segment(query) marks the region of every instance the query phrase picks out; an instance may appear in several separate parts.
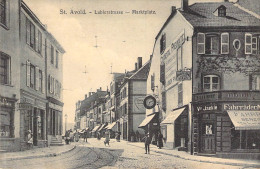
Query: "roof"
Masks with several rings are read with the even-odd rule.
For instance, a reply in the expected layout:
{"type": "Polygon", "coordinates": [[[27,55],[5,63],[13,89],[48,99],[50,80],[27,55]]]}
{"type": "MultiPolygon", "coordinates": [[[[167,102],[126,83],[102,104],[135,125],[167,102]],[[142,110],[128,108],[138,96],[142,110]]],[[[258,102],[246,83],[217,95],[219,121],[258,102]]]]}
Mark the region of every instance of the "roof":
{"type": "Polygon", "coordinates": [[[260,20],[255,17],[252,15],[239,8],[232,3],[230,2],[216,2],[212,3],[196,3],[190,6],[188,10],[183,11],[179,10],[179,11],[186,19],[189,22],[195,27],[237,27],[260,26],[260,20]],[[226,17],[222,17],[216,16],[212,13],[220,6],[225,6],[226,8],[226,17]]]}
{"type": "Polygon", "coordinates": [[[259,15],[260,15],[260,5],[259,0],[239,0],[238,3],[239,5],[259,15]]]}
{"type": "Polygon", "coordinates": [[[150,61],[151,60],[147,61],[143,67],[142,67],[129,78],[129,79],[134,80],[145,80],[147,79],[150,67],[150,61]]]}

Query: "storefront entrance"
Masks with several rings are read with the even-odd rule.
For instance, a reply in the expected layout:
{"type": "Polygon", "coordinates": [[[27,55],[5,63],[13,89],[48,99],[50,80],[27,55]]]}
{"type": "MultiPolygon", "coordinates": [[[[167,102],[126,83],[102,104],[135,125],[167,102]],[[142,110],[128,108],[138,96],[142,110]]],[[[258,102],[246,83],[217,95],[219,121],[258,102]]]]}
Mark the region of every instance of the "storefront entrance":
{"type": "Polygon", "coordinates": [[[201,148],[200,151],[202,153],[214,154],[216,152],[215,134],[215,129],[216,131],[215,124],[215,114],[207,113],[201,115],[200,132],[201,132],[200,137],[201,148]]]}

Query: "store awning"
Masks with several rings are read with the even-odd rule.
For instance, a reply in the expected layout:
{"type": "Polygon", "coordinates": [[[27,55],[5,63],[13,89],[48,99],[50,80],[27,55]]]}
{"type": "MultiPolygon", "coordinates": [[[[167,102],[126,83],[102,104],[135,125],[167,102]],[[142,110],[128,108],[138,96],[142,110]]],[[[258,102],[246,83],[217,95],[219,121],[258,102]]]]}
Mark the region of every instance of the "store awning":
{"type": "Polygon", "coordinates": [[[116,122],[114,122],[108,126],[107,129],[108,129],[112,130],[113,128],[116,124],[116,122]]]}
{"type": "Polygon", "coordinates": [[[259,130],[260,128],[260,111],[227,111],[230,118],[232,122],[235,127],[235,130],[259,130]]]}
{"type": "Polygon", "coordinates": [[[102,126],[97,130],[100,131],[103,129],[104,129],[104,127],[108,124],[102,124],[102,126]]]}
{"type": "Polygon", "coordinates": [[[151,115],[146,117],[138,127],[140,128],[141,127],[145,127],[155,116],[155,114],[153,114],[151,115]]]}
{"type": "Polygon", "coordinates": [[[162,124],[174,124],[175,120],[181,115],[185,108],[184,106],[183,108],[175,110],[171,112],[170,113],[161,123],[162,124]]]}
{"type": "Polygon", "coordinates": [[[95,128],[91,131],[93,132],[96,132],[100,126],[98,126],[94,127],[95,128]]]}

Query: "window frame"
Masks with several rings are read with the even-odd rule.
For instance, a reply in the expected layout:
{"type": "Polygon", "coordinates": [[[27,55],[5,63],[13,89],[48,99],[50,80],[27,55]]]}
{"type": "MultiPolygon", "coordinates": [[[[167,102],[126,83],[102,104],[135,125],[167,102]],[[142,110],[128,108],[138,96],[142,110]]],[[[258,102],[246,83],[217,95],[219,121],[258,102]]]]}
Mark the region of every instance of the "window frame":
{"type": "Polygon", "coordinates": [[[205,35],[205,54],[210,55],[219,55],[221,53],[220,50],[220,43],[221,39],[219,35],[220,34],[213,33],[209,33],[205,35]],[[213,53],[214,49],[213,51],[214,46],[213,44],[214,40],[213,39],[214,37],[218,39],[216,41],[218,44],[217,53],[213,53]],[[209,39],[210,37],[210,44],[207,43],[207,39],[209,39]],[[210,46],[208,46],[209,44],[210,46]],[[209,47],[209,49],[207,48],[209,47]],[[209,51],[209,54],[208,52],[209,51]]]}
{"type": "Polygon", "coordinates": [[[252,38],[252,34],[248,33],[245,33],[245,47],[244,45],[245,49],[245,54],[252,54],[252,38]],[[247,41],[247,37],[250,37],[250,41],[251,41],[249,44],[247,41]],[[247,51],[247,46],[250,46],[251,51],[247,51]]]}
{"type": "Polygon", "coordinates": [[[202,81],[202,86],[203,92],[208,92],[219,91],[221,87],[219,86],[221,85],[220,80],[221,80],[219,76],[217,75],[212,74],[208,75],[204,75],[202,81]],[[215,83],[213,83],[213,78],[216,77],[218,78],[218,82],[217,85],[218,83],[218,88],[215,90],[213,90],[213,84],[217,84],[215,83]],[[209,89],[205,89],[205,80],[206,77],[209,77],[210,79],[209,83],[206,83],[207,84],[211,85],[210,86],[210,88],[209,89]]]}
{"type": "Polygon", "coordinates": [[[0,24],[5,25],[6,27],[7,23],[7,0],[0,0],[4,3],[0,3],[0,24]],[[2,14],[1,13],[2,10],[2,14]],[[1,15],[3,14],[3,16],[1,15]]]}
{"type": "Polygon", "coordinates": [[[229,33],[225,32],[223,33],[221,33],[221,45],[220,43],[221,49],[221,54],[229,54],[229,45],[230,47],[229,42],[229,33]],[[227,35],[228,42],[224,43],[223,40],[224,39],[223,36],[224,36],[227,35]],[[227,46],[227,52],[223,52],[223,46],[227,45],[225,46],[227,46]]]}
{"type": "Polygon", "coordinates": [[[258,37],[256,36],[252,36],[252,53],[253,54],[255,55],[258,54],[258,37]],[[254,41],[255,39],[255,42],[253,42],[254,41]],[[253,47],[254,46],[255,44],[255,47],[253,47]]]}
{"type": "Polygon", "coordinates": [[[165,51],[166,47],[166,33],[163,33],[160,40],[160,52],[161,54],[165,51]]]}
{"type": "Polygon", "coordinates": [[[30,64],[30,88],[31,88],[35,89],[36,87],[36,67],[32,64],[30,64]]]}
{"type": "MultiPolygon", "coordinates": [[[[0,81],[0,84],[5,85],[10,85],[11,83],[11,75],[10,77],[11,71],[11,58],[7,55],[1,52],[0,53],[0,57],[1,61],[3,59],[5,62],[3,66],[4,71],[3,75],[1,73],[0,75],[2,76],[4,76],[5,80],[3,82],[1,77],[0,81]]],[[[1,64],[0,67],[2,67],[1,64]]]]}

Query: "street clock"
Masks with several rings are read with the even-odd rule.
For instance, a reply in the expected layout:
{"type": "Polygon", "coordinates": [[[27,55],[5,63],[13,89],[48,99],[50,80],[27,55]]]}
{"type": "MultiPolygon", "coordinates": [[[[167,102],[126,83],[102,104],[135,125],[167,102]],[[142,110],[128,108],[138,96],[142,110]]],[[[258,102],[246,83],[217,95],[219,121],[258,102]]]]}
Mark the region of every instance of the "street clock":
{"type": "Polygon", "coordinates": [[[151,109],[155,107],[156,103],[156,100],[153,96],[149,95],[151,96],[147,96],[144,100],[144,107],[147,109],[151,109]]]}

